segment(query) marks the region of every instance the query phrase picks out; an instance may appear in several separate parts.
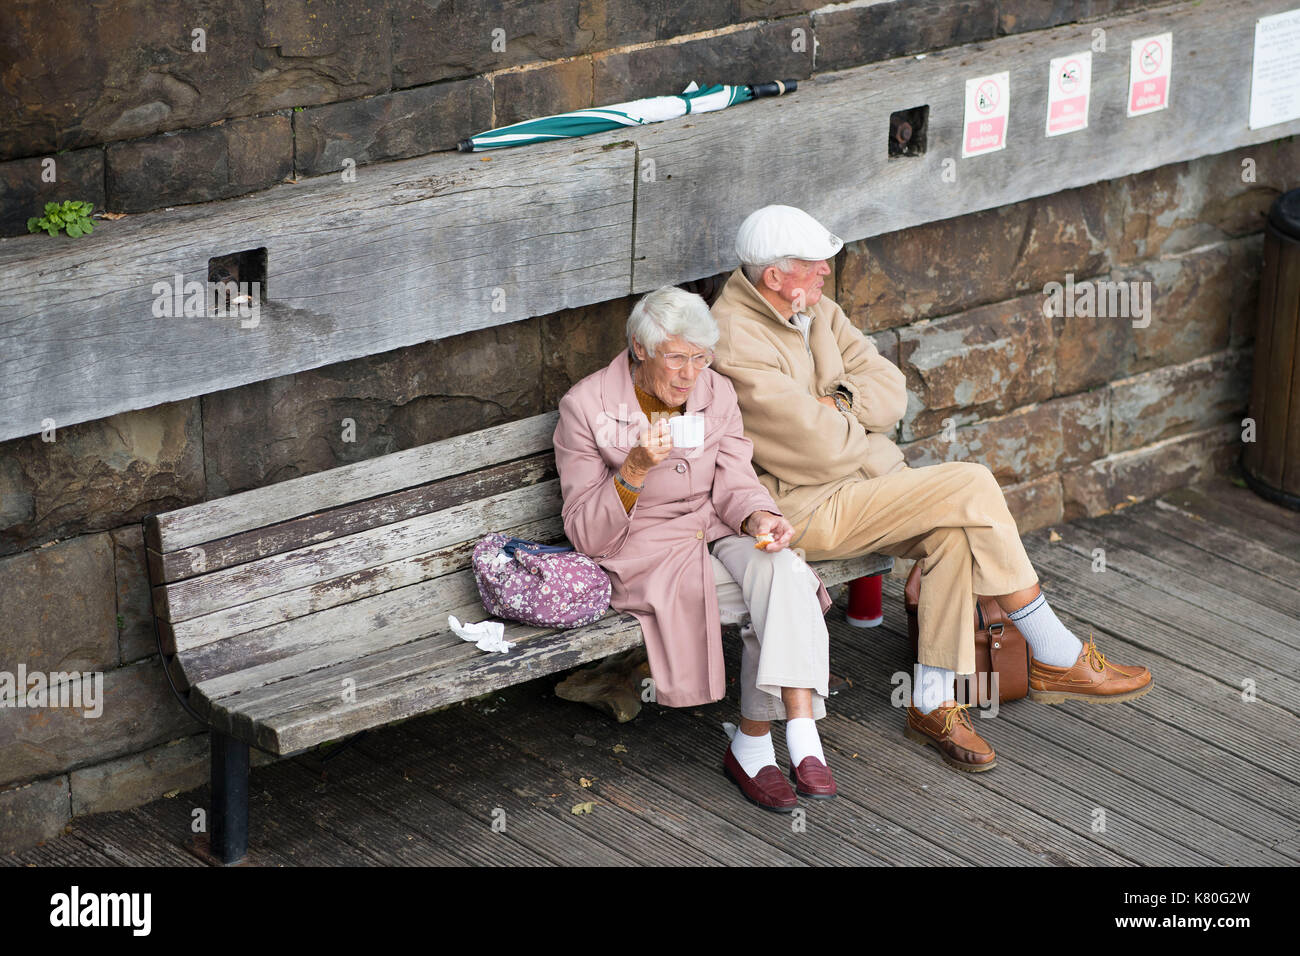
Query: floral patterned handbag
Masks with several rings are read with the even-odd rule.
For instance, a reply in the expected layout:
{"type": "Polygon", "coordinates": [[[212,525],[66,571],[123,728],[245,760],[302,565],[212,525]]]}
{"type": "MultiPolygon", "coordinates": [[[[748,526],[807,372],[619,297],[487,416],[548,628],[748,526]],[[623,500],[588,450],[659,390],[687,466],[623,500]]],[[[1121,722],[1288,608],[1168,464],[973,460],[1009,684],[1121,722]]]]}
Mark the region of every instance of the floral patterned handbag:
{"type": "Polygon", "coordinates": [[[472,565],[481,600],[488,614],[538,626],[565,628],[584,626],[601,618],[609,607],[611,584],[607,575],[594,561],[568,547],[542,545],[494,532],[479,541],[473,552],[472,565]]]}

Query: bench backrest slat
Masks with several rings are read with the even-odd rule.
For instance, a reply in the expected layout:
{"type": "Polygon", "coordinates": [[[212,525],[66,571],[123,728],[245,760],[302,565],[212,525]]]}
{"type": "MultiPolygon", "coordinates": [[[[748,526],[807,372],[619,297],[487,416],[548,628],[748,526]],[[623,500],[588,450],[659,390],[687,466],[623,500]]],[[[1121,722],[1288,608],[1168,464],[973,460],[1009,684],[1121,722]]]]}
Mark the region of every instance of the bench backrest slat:
{"type": "Polygon", "coordinates": [[[257,528],[161,554],[149,549],[151,579],[159,583],[171,583],[299,548],[442,510],[557,477],[553,454],[549,451],[471,473],[438,480],[378,498],[372,498],[293,518],[264,528],[257,528]]]}
{"type": "Polygon", "coordinates": [[[447,614],[459,607],[463,620],[481,620],[483,613],[469,568],[473,545],[489,532],[503,531],[540,541],[562,540],[561,499],[551,443],[558,413],[554,412],[151,517],[145,524],[155,612],[165,648],[176,654],[173,670],[188,688],[203,684],[212,695],[269,684],[447,632],[447,614]]]}
{"type": "Polygon", "coordinates": [[[561,501],[558,479],[465,504],[290,551],[156,588],[156,609],[173,623],[239,604],[348,575],[402,558],[421,554],[479,537],[497,528],[559,514],[561,501]]]}
{"type": "MultiPolygon", "coordinates": [[[[187,657],[205,645],[313,614],[336,606],[452,573],[469,566],[471,553],[477,539],[470,539],[451,546],[403,558],[337,578],[315,582],[307,586],[269,596],[175,623],[159,620],[164,644],[169,653],[181,653],[187,657]]],[[[557,515],[499,530],[527,540],[554,541],[563,538],[562,522],[557,515]]]]}
{"type": "Polygon", "coordinates": [[[146,545],[160,555],[360,501],[389,494],[446,477],[471,472],[550,449],[558,411],[537,416],[248,491],[150,517],[145,523],[146,545]]]}

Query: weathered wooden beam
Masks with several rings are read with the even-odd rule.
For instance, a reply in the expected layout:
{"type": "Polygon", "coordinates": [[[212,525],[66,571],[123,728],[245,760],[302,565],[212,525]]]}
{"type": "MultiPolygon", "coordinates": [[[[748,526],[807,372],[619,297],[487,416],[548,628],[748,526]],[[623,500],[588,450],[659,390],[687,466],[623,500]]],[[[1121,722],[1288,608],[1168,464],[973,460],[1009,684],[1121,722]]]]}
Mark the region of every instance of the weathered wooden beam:
{"type": "Polygon", "coordinates": [[[74,239],[41,235],[0,239],[0,440],[39,432],[47,419],[63,426],[628,294],[635,166],[633,149],[580,141],[493,154],[488,162],[458,154],[443,154],[360,168],[353,183],[328,175],[235,199],[142,214],[100,225],[91,236],[74,239]],[[257,247],[267,249],[266,304],[257,318],[154,317],[155,283],[207,283],[209,259],[257,247]]]}
{"type": "MultiPolygon", "coordinates": [[[[1194,0],[1120,17],[998,39],[814,77],[791,96],[762,100],[732,110],[634,131],[641,167],[653,169],[653,180],[638,182],[633,292],[714,274],[735,267],[734,239],[741,221],[753,210],[772,202],[804,207],[845,240],[856,240],[1299,133],[1300,120],[1254,130],[1247,128],[1256,19],[1295,8],[1297,0],[1194,0]],[[1050,58],[1091,49],[1096,28],[1104,29],[1105,51],[1092,54],[1092,95],[1087,129],[1048,138],[1045,133],[1050,58]],[[1009,70],[1011,99],[1006,149],[961,159],[965,80],[1009,70]],[[1126,114],[1131,41],[1168,31],[1174,35],[1169,108],[1129,119],[1126,114]],[[927,151],[919,157],[887,157],[890,113],[928,104],[927,151]],[[945,162],[955,173],[955,182],[943,179],[945,162]]],[[[962,249],[953,249],[952,260],[937,268],[962,269],[962,249]]]]}

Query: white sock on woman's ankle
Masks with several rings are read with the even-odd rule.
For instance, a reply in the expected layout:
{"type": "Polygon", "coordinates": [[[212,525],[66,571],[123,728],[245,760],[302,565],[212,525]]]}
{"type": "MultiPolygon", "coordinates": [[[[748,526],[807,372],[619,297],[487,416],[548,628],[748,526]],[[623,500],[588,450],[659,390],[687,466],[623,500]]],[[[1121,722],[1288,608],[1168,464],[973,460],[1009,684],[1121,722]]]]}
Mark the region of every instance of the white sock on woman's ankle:
{"type": "Polygon", "coordinates": [[[796,767],[808,756],[815,757],[825,765],[826,760],[816,727],[816,721],[810,717],[788,719],[786,723],[786,739],[791,765],[796,767]]]}
{"type": "Polygon", "coordinates": [[[916,670],[916,682],[913,688],[913,706],[923,713],[929,713],[941,705],[944,701],[955,699],[955,671],[923,664],[918,662],[916,670]]]}
{"type": "Polygon", "coordinates": [[[1076,662],[1082,649],[1082,643],[1058,619],[1041,592],[1034,600],[1024,607],[1007,615],[1024,636],[1032,651],[1034,658],[1044,664],[1056,667],[1070,667],[1076,662]]]}
{"type": "Polygon", "coordinates": [[[776,761],[774,747],[770,731],[761,736],[751,736],[738,729],[731,740],[731,751],[746,774],[752,778],[764,767],[769,765],[776,766],[776,761]]]}

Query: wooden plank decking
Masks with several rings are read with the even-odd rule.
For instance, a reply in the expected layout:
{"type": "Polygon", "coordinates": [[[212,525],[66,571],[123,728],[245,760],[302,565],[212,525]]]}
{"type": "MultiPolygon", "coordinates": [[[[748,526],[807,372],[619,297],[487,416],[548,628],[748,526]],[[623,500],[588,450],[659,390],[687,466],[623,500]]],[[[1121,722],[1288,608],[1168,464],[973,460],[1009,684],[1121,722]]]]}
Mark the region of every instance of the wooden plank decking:
{"type": "MultiPolygon", "coordinates": [[[[1109,657],[1150,665],[1157,687],[1138,702],[1116,706],[1011,704],[977,725],[999,752],[999,768],[977,776],[956,773],[903,739],[900,713],[890,705],[891,675],[910,667],[899,581],[887,582],[885,626],[870,632],[850,629],[837,608],[830,612],[833,668],[852,679],[819,726],[842,793],[837,801],[805,802],[804,827],[746,804],[719,770],[725,743],[721,722],[737,720],[736,692],[717,705],[683,710],[647,706],[634,722],[620,726],[590,709],[554,697],[555,676],[361,737],[323,760],[318,753],[253,770],[250,862],[262,865],[748,864],[1262,865],[1300,864],[1300,517],[1225,481],[1030,535],[1026,544],[1057,614],[1079,634],[1093,632],[1109,657]],[[1107,570],[1093,571],[1099,547],[1107,570]]],[[[188,849],[192,809],[208,805],[206,786],[138,809],[78,819],[67,837],[1,861],[10,865],[198,865],[188,849]]],[[[729,672],[737,671],[738,643],[728,640],[729,672]]],[[[786,760],[778,724],[778,757],[786,760]]]]}

